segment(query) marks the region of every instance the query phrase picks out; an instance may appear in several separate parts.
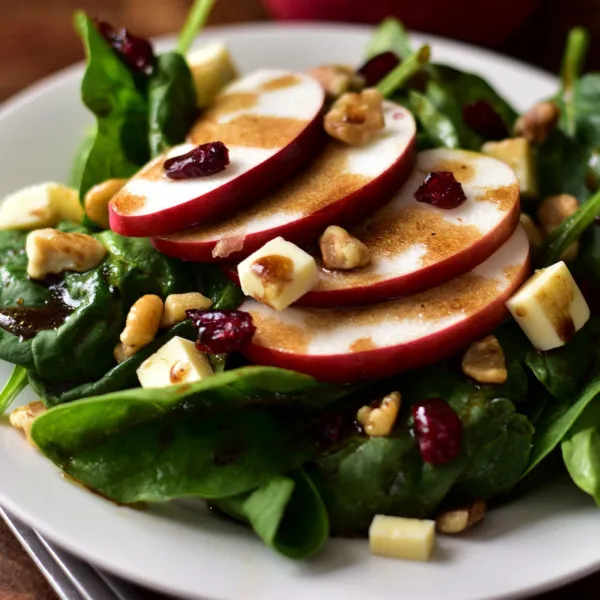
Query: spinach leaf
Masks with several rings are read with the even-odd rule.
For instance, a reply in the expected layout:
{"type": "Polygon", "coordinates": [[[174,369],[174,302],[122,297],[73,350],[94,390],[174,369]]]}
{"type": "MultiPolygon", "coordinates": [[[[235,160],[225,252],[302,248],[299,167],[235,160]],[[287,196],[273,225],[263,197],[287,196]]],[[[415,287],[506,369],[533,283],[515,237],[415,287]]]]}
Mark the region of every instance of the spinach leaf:
{"type": "Polygon", "coordinates": [[[578,487],[593,497],[596,503],[600,506],[600,403],[596,399],[588,405],[563,440],[561,446],[564,462],[571,477],[578,487]]]}
{"type": "Polygon", "coordinates": [[[20,393],[24,390],[27,385],[27,372],[23,367],[15,366],[8,381],[5,384],[0,393],[0,415],[2,415],[10,406],[20,393]]]}
{"type": "Polygon", "coordinates": [[[95,125],[86,131],[85,135],[77,150],[71,167],[71,171],[69,179],[71,186],[76,189],[80,188],[84,170],[95,141],[97,133],[96,127],[95,125]]]}
{"type": "Polygon", "coordinates": [[[324,504],[316,487],[303,471],[299,470],[285,476],[276,476],[250,493],[214,501],[213,505],[233,517],[249,524],[265,543],[287,557],[297,559],[305,559],[312,555],[322,546],[329,536],[329,519],[324,504]]]}
{"type": "Polygon", "coordinates": [[[533,441],[533,446],[527,469],[524,475],[530,472],[548,455],[559,445],[589,404],[594,401],[600,392],[600,371],[596,366],[595,373],[576,399],[565,399],[549,404],[539,418],[536,424],[536,431],[533,441]]]}
{"type": "MultiPolygon", "coordinates": [[[[395,380],[393,385],[402,391],[403,409],[392,435],[385,438],[368,438],[352,434],[338,447],[309,464],[306,469],[320,491],[330,514],[332,531],[339,534],[362,533],[366,531],[374,513],[419,517],[428,516],[442,505],[454,506],[477,499],[485,499],[510,489],[517,483],[527,465],[531,444],[533,429],[526,416],[517,413],[512,401],[497,395],[519,386],[510,383],[503,389],[493,386],[478,387],[462,377],[449,365],[439,364],[432,367],[416,370],[395,380]],[[449,464],[438,466],[424,463],[411,432],[410,404],[428,397],[443,397],[457,411],[463,423],[463,447],[460,455],[449,464]]],[[[344,399],[342,411],[346,409],[349,399],[344,399]]]]}
{"type": "Polygon", "coordinates": [[[581,237],[585,230],[593,224],[597,216],[600,215],[600,192],[598,192],[586,202],[580,206],[578,210],[571,216],[562,222],[558,228],[550,234],[538,251],[536,257],[536,262],[543,267],[553,264],[558,261],[566,249],[575,241],[581,237]]]}
{"type": "Polygon", "coordinates": [[[155,67],[149,82],[148,93],[149,117],[150,152],[153,157],[161,154],[172,146],[183,142],[196,117],[196,93],[190,68],[182,55],[176,52],[169,52],[157,57],[155,67]]]}
{"type": "Polygon", "coordinates": [[[537,378],[552,395],[559,400],[568,400],[577,394],[588,375],[595,359],[596,352],[592,326],[589,324],[582,329],[565,346],[546,352],[539,352],[532,347],[526,355],[526,363],[537,378]]]}
{"type": "Polygon", "coordinates": [[[435,105],[427,96],[413,90],[411,90],[409,96],[411,109],[414,115],[418,120],[429,139],[433,147],[460,148],[460,142],[458,133],[451,119],[445,114],[437,109],[435,105]]]}
{"type": "Polygon", "coordinates": [[[47,406],[53,406],[84,398],[102,395],[123,390],[140,387],[137,375],[137,370],[144,361],[172,338],[176,336],[191,340],[196,338],[197,332],[189,321],[184,321],[157,338],[150,344],[128,359],[112,368],[98,380],[72,385],[71,382],[55,384],[50,384],[41,379],[35,372],[31,371],[28,374],[30,384],[34,390],[41,398],[47,406]]]}
{"type": "Polygon", "coordinates": [[[387,52],[393,52],[400,58],[405,59],[412,55],[413,51],[408,34],[402,23],[398,20],[394,18],[386,18],[377,28],[370,40],[366,50],[366,59],[368,60],[380,54],[387,52]]]}
{"type": "Polygon", "coordinates": [[[219,498],[241,494],[267,482],[271,478],[299,467],[315,453],[316,445],[309,425],[315,416],[315,406],[324,406],[347,393],[346,388],[321,384],[308,376],[269,367],[250,367],[219,374],[198,383],[164,389],[135,389],[54,407],[35,422],[31,435],[41,451],[69,474],[117,502],[158,501],[193,495],[208,498],[219,498]]]}
{"type": "Polygon", "coordinates": [[[81,178],[80,191],[81,198],[94,185],[111,178],[127,178],[134,174],[150,157],[148,143],[147,100],[138,89],[133,75],[116,55],[97,30],[92,20],[81,11],[75,14],[75,25],[85,45],[88,62],[82,83],[82,97],[85,104],[96,116],[97,130],[95,139],[86,161],[81,178]]]}

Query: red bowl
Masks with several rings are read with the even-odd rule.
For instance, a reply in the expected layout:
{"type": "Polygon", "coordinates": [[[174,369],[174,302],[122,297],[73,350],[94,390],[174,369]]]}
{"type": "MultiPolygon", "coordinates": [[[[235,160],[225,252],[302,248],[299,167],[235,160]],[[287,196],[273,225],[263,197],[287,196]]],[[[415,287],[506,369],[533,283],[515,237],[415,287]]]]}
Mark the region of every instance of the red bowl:
{"type": "Polygon", "coordinates": [[[323,20],[376,23],[389,16],[396,16],[410,29],[428,32],[447,37],[460,39],[473,43],[490,46],[498,45],[518,29],[523,22],[530,16],[539,0],[488,0],[484,3],[479,0],[284,0],[264,0],[267,7],[276,18],[298,20],[323,20]]]}

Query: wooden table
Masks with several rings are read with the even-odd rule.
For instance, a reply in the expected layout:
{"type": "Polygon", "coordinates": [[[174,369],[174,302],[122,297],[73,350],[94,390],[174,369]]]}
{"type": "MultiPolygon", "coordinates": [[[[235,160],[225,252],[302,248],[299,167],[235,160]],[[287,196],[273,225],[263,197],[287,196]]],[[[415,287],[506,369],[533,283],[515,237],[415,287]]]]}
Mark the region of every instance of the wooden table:
{"type": "MultiPolygon", "coordinates": [[[[180,27],[189,5],[189,0],[20,0],[16,2],[1,0],[0,39],[0,55],[2,62],[0,73],[0,101],[41,77],[82,58],[82,53],[79,42],[72,32],[71,15],[75,8],[83,8],[114,23],[126,23],[133,31],[149,36],[175,31],[180,27]]],[[[542,0],[542,7],[519,32],[499,50],[557,72],[566,31],[571,26],[582,23],[589,27],[595,35],[588,67],[600,69],[600,0],[542,0]]],[[[0,522],[0,600],[56,600],[53,592],[4,525],[0,522]]],[[[211,24],[264,19],[266,15],[258,0],[220,0],[211,17],[211,24]]],[[[579,600],[596,600],[600,595],[600,573],[557,591],[541,596],[536,600],[560,600],[569,597],[579,600]]]]}

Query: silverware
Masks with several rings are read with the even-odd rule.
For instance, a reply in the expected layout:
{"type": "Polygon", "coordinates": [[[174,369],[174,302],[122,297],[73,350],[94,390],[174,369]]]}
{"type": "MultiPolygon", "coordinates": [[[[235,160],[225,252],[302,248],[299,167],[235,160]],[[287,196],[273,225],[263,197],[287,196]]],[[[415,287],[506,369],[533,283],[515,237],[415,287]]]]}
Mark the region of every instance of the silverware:
{"type": "Polygon", "coordinates": [[[131,585],[101,571],[62,550],[58,549],[34,530],[25,525],[7,511],[0,506],[0,517],[4,520],[45,577],[56,592],[61,600],[142,600],[140,593],[131,585]]]}

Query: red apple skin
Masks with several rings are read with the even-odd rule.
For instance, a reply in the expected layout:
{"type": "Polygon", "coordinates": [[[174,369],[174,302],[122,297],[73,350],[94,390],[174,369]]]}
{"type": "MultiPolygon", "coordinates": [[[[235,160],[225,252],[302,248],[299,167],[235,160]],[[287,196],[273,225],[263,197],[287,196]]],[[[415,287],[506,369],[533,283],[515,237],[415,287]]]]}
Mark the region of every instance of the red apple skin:
{"type": "Polygon", "coordinates": [[[408,28],[423,31],[487,46],[494,46],[500,44],[516,31],[519,27],[533,12],[538,4],[538,0],[487,0],[484,8],[481,0],[421,0],[417,2],[413,0],[373,0],[367,1],[333,0],[263,0],[274,16],[281,19],[346,21],[372,23],[378,23],[387,17],[393,16],[399,18],[408,28]]]}
{"type": "Polygon", "coordinates": [[[254,202],[270,192],[303,169],[319,152],[327,139],[322,126],[322,112],[319,112],[294,141],[265,161],[226,184],[200,197],[163,210],[145,215],[124,215],[117,212],[112,204],[109,205],[109,223],[112,230],[121,235],[131,237],[148,237],[175,233],[199,223],[227,216],[245,206],[254,202]]]}
{"type": "MultiPolygon", "coordinates": [[[[310,291],[297,301],[294,305],[322,308],[328,307],[355,306],[389,300],[428,289],[466,273],[485,261],[501,247],[512,235],[519,222],[520,208],[518,202],[506,215],[501,224],[469,247],[441,261],[425,267],[401,277],[386,280],[368,285],[325,291],[310,291]]],[[[228,273],[231,278],[231,273],[229,269],[228,273]]]]}
{"type": "Polygon", "coordinates": [[[330,224],[345,226],[361,222],[385,204],[405,181],[413,170],[416,154],[416,142],[414,137],[401,156],[386,172],[358,190],[342,199],[320,210],[295,221],[271,229],[249,234],[245,237],[242,250],[225,257],[213,257],[212,252],[218,241],[202,242],[180,241],[157,237],[151,239],[152,243],[157,250],[167,255],[188,261],[203,262],[231,262],[245,258],[271,240],[279,236],[298,245],[304,245],[315,241],[330,224]]]}
{"type": "Polygon", "coordinates": [[[505,303],[531,271],[529,257],[523,264],[519,273],[512,285],[482,310],[451,326],[446,329],[401,345],[365,351],[325,356],[321,355],[300,355],[271,349],[251,343],[243,350],[243,354],[255,364],[274,366],[293,370],[310,375],[321,381],[336,383],[347,383],[371,379],[383,378],[446,359],[469,345],[473,341],[486,335],[500,324],[508,314],[505,303]]]}

